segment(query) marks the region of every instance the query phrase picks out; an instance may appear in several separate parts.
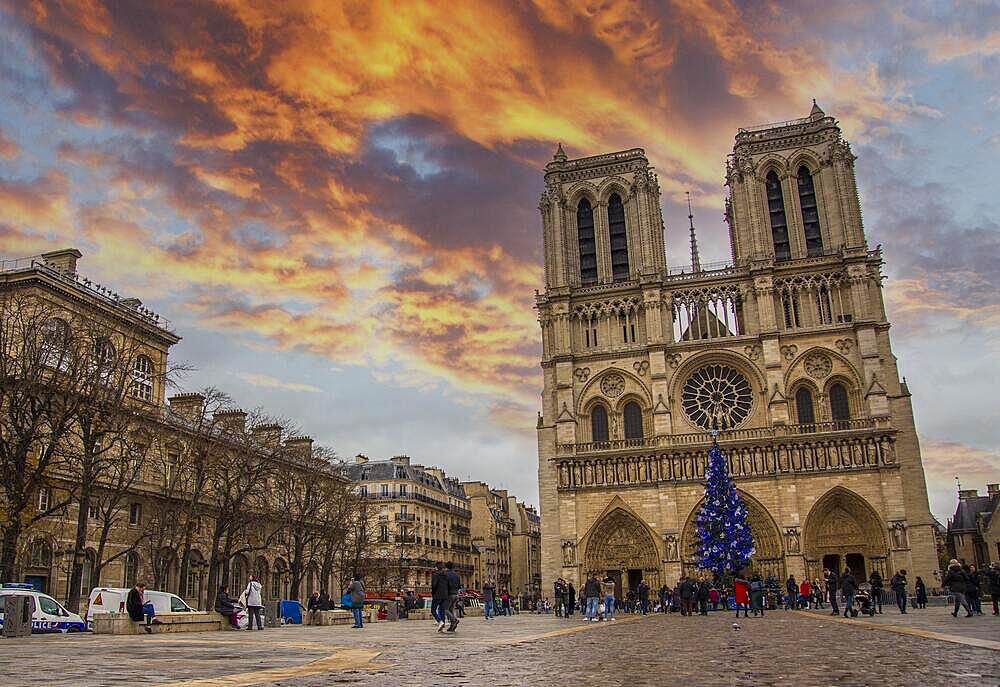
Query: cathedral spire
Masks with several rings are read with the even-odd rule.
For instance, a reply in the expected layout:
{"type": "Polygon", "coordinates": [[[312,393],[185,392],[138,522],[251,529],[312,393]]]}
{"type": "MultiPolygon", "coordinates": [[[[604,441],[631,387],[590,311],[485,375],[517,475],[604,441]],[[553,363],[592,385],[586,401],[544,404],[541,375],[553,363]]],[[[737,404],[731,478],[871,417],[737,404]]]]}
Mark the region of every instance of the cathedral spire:
{"type": "Polygon", "coordinates": [[[567,160],[567,156],[560,142],[557,146],[557,150],[552,159],[559,162],[564,162],[567,160]]]}
{"type": "Polygon", "coordinates": [[[689,192],[684,192],[686,193],[689,215],[691,254],[691,263],[693,272],[701,272],[701,267],[695,228],[693,222],[693,214],[689,192]]]}
{"type": "Polygon", "coordinates": [[[810,114],[810,118],[815,117],[824,117],[825,113],[818,105],[814,98],[812,101],[812,108],[810,114]]]}

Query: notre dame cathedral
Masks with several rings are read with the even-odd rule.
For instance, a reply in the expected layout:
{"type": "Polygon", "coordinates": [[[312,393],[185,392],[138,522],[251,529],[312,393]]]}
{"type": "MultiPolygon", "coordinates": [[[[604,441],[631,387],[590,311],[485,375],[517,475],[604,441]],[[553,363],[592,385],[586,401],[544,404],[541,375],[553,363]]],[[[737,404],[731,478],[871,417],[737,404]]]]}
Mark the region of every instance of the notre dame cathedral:
{"type": "Polygon", "coordinates": [[[538,430],[544,590],[559,576],[580,583],[589,571],[616,577],[623,592],[645,578],[654,588],[694,569],[694,518],[702,498],[705,463],[714,428],[749,512],[756,551],[751,564],[764,575],[818,578],[823,567],[864,575],[904,568],[934,585],[937,557],[921,457],[907,387],[899,378],[883,302],[880,251],[866,243],[854,171],[855,158],[835,119],[814,105],[809,117],[739,130],[726,167],[726,215],[730,233],[731,265],[701,265],[691,223],[692,260],[684,269],[667,269],[658,181],[642,148],[569,160],[561,147],[546,168],[540,207],[544,229],[545,289],[536,299],[543,344],[544,392],[538,430]]]}

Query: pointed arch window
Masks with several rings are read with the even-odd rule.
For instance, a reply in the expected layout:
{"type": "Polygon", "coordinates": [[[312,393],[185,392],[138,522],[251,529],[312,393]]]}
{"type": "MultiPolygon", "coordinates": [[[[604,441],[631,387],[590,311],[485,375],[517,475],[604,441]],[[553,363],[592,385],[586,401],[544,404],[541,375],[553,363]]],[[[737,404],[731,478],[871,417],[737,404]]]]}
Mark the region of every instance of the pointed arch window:
{"type": "Polygon", "coordinates": [[[813,396],[809,388],[803,386],[797,390],[794,397],[798,422],[801,425],[811,425],[815,423],[815,414],[814,409],[813,396]]]}
{"type": "Polygon", "coordinates": [[[781,182],[777,174],[773,170],[767,174],[765,182],[774,251],[776,260],[786,260],[790,258],[790,248],[781,182]]]}
{"type": "Polygon", "coordinates": [[[629,264],[625,215],[625,210],[620,196],[616,193],[611,195],[608,201],[608,215],[612,270],[613,281],[620,281],[629,279],[629,264]]]}
{"type": "Polygon", "coordinates": [[[596,405],[591,412],[591,438],[593,442],[607,442],[609,439],[608,422],[608,416],[607,411],[603,405],[596,405]]]}
{"type": "Polygon", "coordinates": [[[850,419],[850,411],[847,391],[844,385],[838,382],[833,384],[829,390],[829,395],[831,415],[831,419],[837,423],[847,423],[850,419]]]}
{"type": "Polygon", "coordinates": [[[638,403],[631,401],[623,407],[624,425],[624,439],[641,439],[643,436],[643,426],[641,409],[638,403]]]}
{"type": "Polygon", "coordinates": [[[818,208],[812,175],[807,167],[803,165],[798,169],[797,180],[798,190],[808,256],[818,256],[823,254],[823,246],[819,220],[818,208]]]}
{"type": "Polygon", "coordinates": [[[581,281],[583,285],[595,284],[597,280],[597,260],[593,210],[588,199],[584,198],[579,202],[577,210],[577,223],[581,281]]]}

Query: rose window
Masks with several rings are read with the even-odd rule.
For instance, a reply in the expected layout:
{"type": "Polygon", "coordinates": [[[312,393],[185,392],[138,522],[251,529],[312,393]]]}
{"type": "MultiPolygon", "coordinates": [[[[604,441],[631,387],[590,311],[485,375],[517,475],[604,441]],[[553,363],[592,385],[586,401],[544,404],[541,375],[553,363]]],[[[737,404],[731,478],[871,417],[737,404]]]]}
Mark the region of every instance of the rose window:
{"type": "Polygon", "coordinates": [[[694,372],[684,384],[682,394],[682,406],[688,418],[694,423],[707,430],[715,428],[720,430],[733,428],[741,424],[749,417],[752,407],[752,389],[744,374],[726,365],[715,364],[705,366],[694,372]]]}
{"type": "Polygon", "coordinates": [[[625,386],[625,380],[623,376],[617,373],[613,373],[605,376],[601,381],[600,387],[602,392],[609,398],[614,398],[619,396],[624,392],[625,386]]]}

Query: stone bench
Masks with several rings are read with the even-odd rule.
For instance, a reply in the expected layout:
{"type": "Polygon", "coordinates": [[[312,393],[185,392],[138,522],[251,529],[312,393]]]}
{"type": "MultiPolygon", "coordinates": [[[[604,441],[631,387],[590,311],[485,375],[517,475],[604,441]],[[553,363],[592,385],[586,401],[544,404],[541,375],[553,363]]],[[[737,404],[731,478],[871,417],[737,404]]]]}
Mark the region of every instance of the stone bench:
{"type": "Polygon", "coordinates": [[[315,613],[311,613],[307,612],[303,620],[305,624],[317,626],[350,625],[354,622],[353,615],[351,611],[336,609],[338,610],[319,611],[315,613]]]}
{"type": "Polygon", "coordinates": [[[484,614],[484,608],[480,606],[481,607],[468,607],[464,608],[464,617],[482,617],[484,614]]]}
{"type": "Polygon", "coordinates": [[[433,619],[429,608],[419,608],[417,609],[413,609],[407,612],[407,620],[428,620],[433,619]]]}
{"type": "MultiPolygon", "coordinates": [[[[153,632],[158,634],[165,633],[219,631],[231,629],[229,619],[213,611],[197,611],[193,612],[164,613],[154,616],[159,622],[152,626],[153,632]]],[[[99,613],[94,615],[92,629],[95,634],[122,635],[135,635],[144,633],[145,622],[132,621],[128,614],[116,613],[99,613]]]]}

